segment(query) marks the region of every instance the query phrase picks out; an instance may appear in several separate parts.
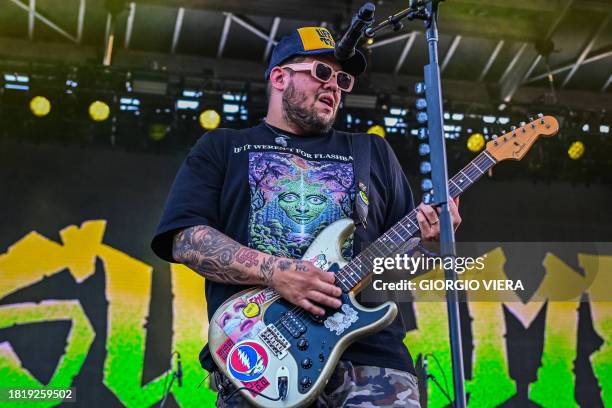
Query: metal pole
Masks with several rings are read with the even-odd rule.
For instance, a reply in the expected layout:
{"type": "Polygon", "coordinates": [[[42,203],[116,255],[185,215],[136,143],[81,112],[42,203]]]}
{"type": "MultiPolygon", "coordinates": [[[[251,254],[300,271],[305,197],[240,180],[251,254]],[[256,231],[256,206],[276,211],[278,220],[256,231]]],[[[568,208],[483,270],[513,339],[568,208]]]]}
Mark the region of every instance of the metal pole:
{"type": "MultiPolygon", "coordinates": [[[[440,217],[440,230],[441,254],[443,258],[456,256],[454,232],[450,215],[448,203],[448,175],[443,124],[443,113],[442,96],[438,50],[438,39],[437,20],[439,0],[434,0],[426,6],[431,18],[426,23],[426,35],[429,52],[429,63],[425,68],[425,78],[431,162],[435,164],[432,169],[432,179],[434,190],[434,200],[441,210],[440,217]]],[[[447,290],[447,305],[454,389],[455,408],[466,408],[462,346],[457,292],[453,290],[447,290]]],[[[452,281],[456,281],[456,274],[452,268],[445,269],[445,278],[452,281]]]]}

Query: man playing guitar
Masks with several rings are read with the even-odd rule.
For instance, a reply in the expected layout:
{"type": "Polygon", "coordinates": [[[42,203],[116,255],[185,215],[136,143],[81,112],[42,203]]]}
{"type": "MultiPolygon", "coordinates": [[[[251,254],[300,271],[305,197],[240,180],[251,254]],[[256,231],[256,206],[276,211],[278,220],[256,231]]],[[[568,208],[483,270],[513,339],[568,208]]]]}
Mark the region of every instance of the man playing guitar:
{"type": "MultiPolygon", "coordinates": [[[[346,241],[342,251],[347,259],[357,254],[362,244],[373,241],[413,209],[412,193],[395,155],[385,140],[377,136],[362,134],[370,143],[370,182],[367,190],[354,181],[354,156],[358,155],[351,143],[353,135],[332,129],[343,92],[350,92],[356,77],[364,72],[367,62],[360,50],[350,59],[341,63],[334,58],[334,42],[330,33],[322,27],[303,27],[282,38],[274,50],[266,74],[269,104],[265,121],[254,127],[241,130],[219,129],[207,133],[198,140],[181,167],[169,195],[152,247],[160,257],[170,262],[183,263],[206,278],[206,294],[209,318],[226,299],[249,286],[259,285],[271,287],[286,300],[317,316],[324,316],[325,308],[340,308],[341,289],[335,285],[334,273],[323,271],[324,259],[300,260],[304,252],[322,229],[338,219],[353,217],[357,200],[362,200],[369,207],[367,228],[361,229],[346,241]]],[[[402,342],[406,331],[397,317],[388,327],[354,343],[346,350],[329,382],[316,401],[317,406],[419,406],[417,381],[411,356],[402,342]]],[[[439,235],[438,212],[430,206],[420,203],[417,217],[422,240],[437,240],[439,235]]],[[[224,399],[234,386],[218,375],[223,386],[216,406],[247,406],[240,394],[224,399]]],[[[231,313],[226,313],[220,322],[229,334],[249,330],[231,313]]],[[[461,222],[456,201],[448,200],[454,227],[461,222]]]]}

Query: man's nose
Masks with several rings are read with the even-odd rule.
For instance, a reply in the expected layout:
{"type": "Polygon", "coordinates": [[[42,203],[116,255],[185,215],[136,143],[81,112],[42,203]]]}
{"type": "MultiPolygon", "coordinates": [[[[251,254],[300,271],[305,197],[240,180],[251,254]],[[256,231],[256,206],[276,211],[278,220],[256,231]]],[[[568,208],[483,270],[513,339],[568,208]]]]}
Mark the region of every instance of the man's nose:
{"type": "Polygon", "coordinates": [[[327,89],[335,93],[336,92],[339,90],[337,83],[337,79],[335,75],[329,80],[330,81],[324,83],[324,89],[327,89]]]}

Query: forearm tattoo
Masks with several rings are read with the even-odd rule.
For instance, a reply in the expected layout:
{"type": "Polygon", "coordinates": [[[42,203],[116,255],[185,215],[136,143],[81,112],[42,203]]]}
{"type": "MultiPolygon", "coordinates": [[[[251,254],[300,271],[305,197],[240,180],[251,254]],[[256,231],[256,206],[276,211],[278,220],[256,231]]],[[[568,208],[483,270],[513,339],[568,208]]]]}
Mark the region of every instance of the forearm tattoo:
{"type": "MultiPolygon", "coordinates": [[[[181,262],[210,280],[218,282],[234,284],[246,284],[251,283],[255,280],[253,276],[241,270],[241,264],[248,268],[259,265],[258,251],[244,247],[213,228],[205,226],[194,226],[186,229],[175,235],[173,246],[173,255],[176,260],[181,262]]],[[[259,274],[268,278],[263,282],[267,283],[271,277],[271,264],[265,266],[267,272],[263,272],[264,267],[263,262],[259,274]]]]}
{"type": "Polygon", "coordinates": [[[262,263],[259,272],[259,276],[262,281],[267,285],[271,282],[271,279],[273,274],[274,258],[272,257],[267,257],[262,263]]]}

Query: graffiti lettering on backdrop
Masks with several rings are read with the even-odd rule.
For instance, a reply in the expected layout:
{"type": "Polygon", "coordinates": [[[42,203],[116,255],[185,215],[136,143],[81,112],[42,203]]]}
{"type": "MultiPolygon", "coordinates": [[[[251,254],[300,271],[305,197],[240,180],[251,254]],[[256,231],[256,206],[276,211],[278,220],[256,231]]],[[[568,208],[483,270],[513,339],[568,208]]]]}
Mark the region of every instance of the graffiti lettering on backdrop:
{"type": "MultiPolygon", "coordinates": [[[[7,253],[0,256],[0,299],[19,290],[38,283],[44,278],[68,269],[78,284],[94,274],[96,257],[104,265],[108,321],[103,379],[104,384],[126,407],[148,407],[160,402],[163,392],[165,373],[145,384],[141,383],[145,353],[146,331],[145,327],[150,307],[152,279],[152,267],[103,243],[106,221],[90,221],[80,227],[70,226],[60,232],[62,244],[55,243],[35,232],[30,233],[10,247],[7,253]]],[[[196,357],[205,341],[203,334],[207,332],[207,324],[191,317],[205,316],[204,283],[199,276],[182,266],[172,264],[173,320],[173,333],[172,348],[195,358],[183,359],[183,388],[173,387],[172,393],[177,402],[184,406],[209,406],[216,396],[209,390],[196,389],[204,375],[196,357]]],[[[63,320],[71,322],[65,353],[59,361],[48,387],[67,388],[82,368],[95,335],[79,301],[59,301],[49,300],[38,304],[24,303],[0,306],[0,328],[32,323],[39,323],[63,320]]],[[[21,361],[8,342],[0,344],[0,376],[3,387],[40,388],[44,385],[21,366],[21,361]]],[[[42,407],[46,403],[35,402],[35,407],[42,407]]],[[[58,403],[48,402],[46,406],[52,406],[58,403]]],[[[87,390],[77,390],[77,394],[87,390]]]]}
{"type": "MultiPolygon", "coordinates": [[[[143,385],[142,379],[147,331],[145,327],[151,303],[152,267],[103,243],[106,221],[88,221],[79,226],[68,226],[60,232],[61,243],[55,242],[35,232],[31,232],[12,245],[5,254],[0,255],[0,299],[27,287],[35,286],[44,279],[67,269],[79,285],[95,272],[96,258],[102,262],[105,278],[108,322],[103,377],[103,384],[127,407],[148,407],[160,402],[163,391],[165,373],[143,385]]],[[[19,303],[0,306],[0,330],[17,325],[63,321],[72,323],[66,341],[65,351],[48,383],[44,385],[23,367],[18,354],[9,342],[0,343],[0,376],[3,387],[38,388],[42,387],[67,388],[82,369],[94,338],[102,333],[97,334],[78,300],[48,300],[37,303],[19,303]]],[[[494,407],[516,395],[516,387],[510,375],[505,338],[507,331],[503,309],[510,310],[524,327],[529,327],[539,313],[546,305],[542,302],[521,303],[517,302],[481,302],[468,304],[472,322],[473,352],[472,379],[467,382],[467,390],[470,394],[470,407],[494,407]]],[[[203,279],[185,267],[172,265],[173,323],[172,348],[191,358],[183,358],[184,386],[171,389],[179,406],[210,406],[215,398],[213,390],[197,388],[203,374],[196,357],[206,339],[207,323],[192,317],[206,315],[203,279]]],[[[578,301],[548,302],[542,359],[536,381],[530,385],[530,399],[543,406],[577,406],[574,396],[575,384],[573,366],[577,351],[578,301]]],[[[445,304],[440,302],[414,303],[418,329],[408,333],[405,341],[415,355],[420,352],[434,352],[450,378],[450,355],[445,304]]],[[[603,345],[591,355],[592,370],[598,380],[604,405],[612,407],[612,302],[590,302],[594,330],[604,339],[603,345]]],[[[578,259],[586,275],[582,276],[550,253],[543,262],[548,275],[585,287],[586,292],[609,290],[612,283],[606,274],[593,272],[598,269],[612,271],[612,257],[579,254],[578,259]]],[[[497,268],[501,280],[505,275],[503,269],[505,258],[501,248],[487,253],[487,268],[497,268]]],[[[430,407],[443,407],[447,402],[439,391],[430,386],[430,407]]],[[[58,405],[52,402],[44,403],[36,402],[36,407],[58,405]]],[[[549,286],[543,283],[540,290],[546,291],[549,286]]]]}

